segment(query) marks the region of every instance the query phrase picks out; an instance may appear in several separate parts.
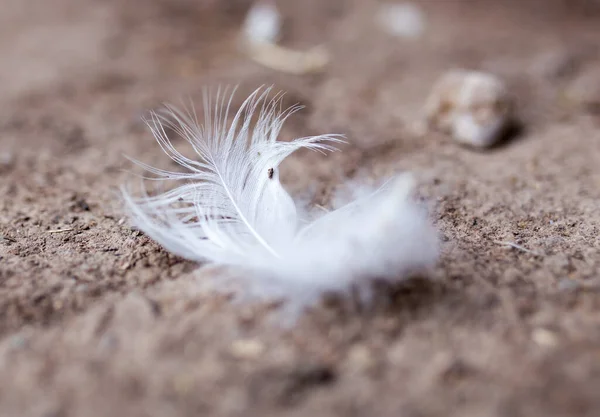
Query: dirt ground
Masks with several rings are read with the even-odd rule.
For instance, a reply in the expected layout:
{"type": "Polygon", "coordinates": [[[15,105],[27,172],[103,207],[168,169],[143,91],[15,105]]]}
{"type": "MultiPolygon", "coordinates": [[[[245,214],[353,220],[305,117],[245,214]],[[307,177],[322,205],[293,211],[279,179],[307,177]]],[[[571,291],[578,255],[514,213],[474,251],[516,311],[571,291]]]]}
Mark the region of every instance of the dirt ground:
{"type": "Polygon", "coordinates": [[[334,59],[322,75],[289,76],[254,64],[236,49],[236,36],[248,5],[246,0],[4,0],[0,1],[0,416],[297,416],[600,416],[600,123],[600,6],[590,1],[420,1],[428,20],[425,35],[416,41],[389,37],[372,22],[375,1],[305,0],[280,2],[285,19],[284,44],[302,48],[324,42],[334,59]],[[288,93],[286,101],[308,106],[284,127],[283,138],[330,132],[347,134],[350,143],[334,157],[296,154],[284,168],[283,180],[291,191],[326,190],[355,175],[384,176],[394,171],[411,170],[420,178],[419,194],[427,201],[443,241],[443,255],[431,278],[389,290],[383,301],[363,310],[325,303],[305,313],[293,327],[283,329],[270,319],[277,313],[266,303],[239,304],[202,288],[207,272],[168,253],[124,221],[117,188],[131,178],[124,153],[159,166],[166,159],[139,118],[142,112],[163,102],[189,97],[199,103],[203,86],[241,84],[234,106],[259,85],[272,84],[288,93]],[[417,137],[410,130],[435,79],[452,67],[482,69],[502,76],[516,95],[523,130],[514,140],[487,152],[473,152],[436,133],[417,137]],[[536,253],[508,248],[495,242],[514,242],[536,253]]]}

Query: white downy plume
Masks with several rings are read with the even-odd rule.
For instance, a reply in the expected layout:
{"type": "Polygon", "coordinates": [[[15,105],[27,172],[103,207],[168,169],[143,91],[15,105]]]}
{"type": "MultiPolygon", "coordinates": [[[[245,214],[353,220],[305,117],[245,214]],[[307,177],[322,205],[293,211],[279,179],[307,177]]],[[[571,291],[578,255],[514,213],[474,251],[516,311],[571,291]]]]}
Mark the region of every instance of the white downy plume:
{"type": "Polygon", "coordinates": [[[213,114],[209,96],[204,94],[205,124],[201,126],[193,115],[168,106],[161,112],[151,114],[147,123],[161,147],[169,157],[188,171],[183,173],[165,171],[137,162],[161,180],[184,180],[183,184],[159,195],[135,198],[124,190],[126,205],[136,226],[171,252],[189,260],[232,266],[243,272],[250,292],[262,296],[282,296],[301,306],[316,302],[324,292],[344,292],[355,288],[367,295],[373,279],[397,281],[425,271],[436,262],[438,251],[437,233],[429,223],[426,211],[412,199],[413,179],[405,174],[387,181],[382,187],[334,211],[326,212],[309,224],[299,223],[296,205],[279,181],[279,165],[289,155],[302,147],[325,153],[343,141],[339,135],[325,135],[303,138],[288,142],[276,141],[283,122],[301,107],[295,106],[281,112],[281,96],[268,100],[269,89],[258,89],[244,102],[230,125],[226,126],[231,100],[226,94],[218,94],[213,114]],[[188,142],[199,156],[196,160],[188,158],[174,148],[165,130],[172,130],[188,142]]]}

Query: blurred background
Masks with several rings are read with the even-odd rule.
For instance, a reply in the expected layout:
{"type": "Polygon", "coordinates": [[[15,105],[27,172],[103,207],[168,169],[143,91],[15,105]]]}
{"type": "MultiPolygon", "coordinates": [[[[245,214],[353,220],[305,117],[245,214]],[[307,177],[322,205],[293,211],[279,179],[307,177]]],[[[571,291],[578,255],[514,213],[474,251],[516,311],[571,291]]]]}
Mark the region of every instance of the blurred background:
{"type": "Polygon", "coordinates": [[[599,318],[600,178],[600,1],[594,0],[430,0],[398,1],[352,0],[51,0],[0,0],[0,416],[196,415],[263,416],[268,414],[370,416],[598,416],[600,408],[599,318]],[[302,104],[307,107],[287,122],[282,139],[325,133],[344,133],[349,141],[342,151],[326,158],[302,152],[286,161],[281,178],[292,194],[310,192],[314,203],[327,206],[333,188],[349,179],[379,179],[398,171],[413,171],[419,179],[419,195],[428,206],[443,243],[443,256],[429,283],[396,290],[372,310],[349,313],[324,304],[304,315],[292,330],[266,324],[273,305],[241,306],[198,289],[204,275],[192,264],[171,256],[127,223],[118,199],[118,187],[129,179],[126,154],[158,167],[169,163],[141,121],[141,114],[163,103],[191,99],[200,111],[203,88],[239,84],[233,107],[263,83],[285,91],[284,105],[302,104]],[[491,131],[482,128],[490,116],[505,123],[506,110],[519,127],[493,146],[473,146],[491,131]],[[439,122],[465,104],[469,122],[463,136],[439,122]],[[468,77],[440,84],[453,69],[468,70],[468,77]],[[473,78],[484,87],[463,93],[473,78]]]}
{"type": "MultiPolygon", "coordinates": [[[[519,115],[530,127],[562,106],[589,107],[599,80],[592,73],[598,66],[597,0],[535,0],[515,1],[469,0],[396,2],[346,0],[253,2],[249,0],[133,0],[125,2],[105,0],[87,1],[53,0],[49,2],[4,0],[1,17],[1,44],[3,63],[0,73],[0,93],[5,103],[4,124],[12,125],[36,112],[50,112],[42,102],[51,101],[54,112],[62,112],[62,118],[70,118],[73,111],[93,113],[92,108],[111,107],[101,111],[128,112],[136,121],[138,109],[152,107],[163,100],[172,101],[184,96],[196,97],[203,87],[221,84],[241,84],[244,93],[263,83],[288,91],[290,104],[298,101],[308,106],[303,126],[310,131],[343,131],[358,141],[380,140],[382,135],[395,134],[418,119],[435,81],[452,68],[479,70],[500,77],[521,104],[519,115]],[[250,10],[264,2],[278,13],[273,38],[282,49],[271,53],[254,52],[243,42],[250,10]],[[306,67],[306,60],[319,59],[307,53],[318,47],[326,54],[325,61],[306,67]],[[298,54],[285,55],[290,50],[298,54]],[[60,109],[63,105],[74,109],[60,109]]],[[[111,126],[126,120],[109,114],[99,118],[111,126]]],[[[269,17],[253,25],[273,25],[269,17]]],[[[86,116],[72,115],[82,123],[86,116]]]]}

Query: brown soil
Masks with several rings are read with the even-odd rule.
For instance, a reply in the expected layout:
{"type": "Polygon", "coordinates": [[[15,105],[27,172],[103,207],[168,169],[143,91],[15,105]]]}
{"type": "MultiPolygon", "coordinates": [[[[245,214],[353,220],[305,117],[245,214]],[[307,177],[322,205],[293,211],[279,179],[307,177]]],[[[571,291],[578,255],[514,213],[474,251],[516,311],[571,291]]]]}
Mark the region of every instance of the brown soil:
{"type": "Polygon", "coordinates": [[[281,2],[286,21],[284,44],[303,47],[325,42],[334,59],[323,75],[289,76],[255,65],[236,50],[236,35],[248,1],[166,0],[3,0],[0,8],[0,416],[254,416],[277,415],[354,416],[600,416],[600,209],[600,135],[597,104],[564,94],[578,83],[592,83],[576,91],[591,92],[600,75],[600,11],[593,1],[421,1],[428,18],[427,35],[416,41],[393,39],[372,24],[373,1],[311,0],[281,2]],[[346,133],[350,141],[343,152],[328,159],[300,153],[287,163],[284,180],[294,193],[313,185],[324,191],[358,172],[380,177],[396,170],[411,170],[421,178],[420,190],[443,237],[443,256],[431,279],[388,291],[384,302],[363,310],[324,305],[305,313],[291,329],[273,325],[271,305],[239,304],[201,289],[206,272],[171,255],[123,221],[117,188],[130,177],[123,153],[160,166],[166,159],[140,121],[141,112],[162,102],[201,97],[202,87],[224,83],[241,85],[236,104],[247,93],[265,82],[289,92],[287,100],[308,106],[284,128],[284,138],[327,132],[346,133]],[[488,152],[473,152],[436,133],[419,138],[409,132],[435,79],[452,67],[478,68],[503,76],[517,96],[524,131],[514,140],[488,152]],[[494,242],[514,242],[538,254],[512,249],[494,242]]]}

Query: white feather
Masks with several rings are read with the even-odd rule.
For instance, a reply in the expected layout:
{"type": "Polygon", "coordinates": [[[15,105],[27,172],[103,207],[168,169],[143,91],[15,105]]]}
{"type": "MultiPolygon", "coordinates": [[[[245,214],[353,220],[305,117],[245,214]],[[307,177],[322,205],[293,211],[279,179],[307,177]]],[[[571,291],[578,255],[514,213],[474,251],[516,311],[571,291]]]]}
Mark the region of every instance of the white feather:
{"type": "Polygon", "coordinates": [[[413,184],[411,176],[405,175],[392,179],[375,192],[323,215],[307,225],[300,227],[294,202],[279,182],[279,164],[300,147],[323,152],[335,150],[334,145],[344,141],[338,135],[325,135],[303,138],[288,142],[278,142],[277,137],[284,121],[300,107],[295,106],[281,113],[281,95],[267,101],[271,89],[258,89],[241,106],[230,125],[226,126],[232,94],[228,99],[226,92],[218,95],[213,115],[209,96],[204,94],[205,124],[201,126],[195,117],[169,106],[162,112],[152,113],[147,123],[161,147],[172,159],[188,171],[183,173],[162,170],[137,162],[162,180],[186,180],[184,184],[159,195],[134,198],[124,190],[125,203],[137,227],[170,251],[190,260],[240,267],[251,272],[249,282],[258,294],[284,296],[303,304],[315,302],[324,291],[344,291],[353,287],[365,287],[374,279],[400,280],[430,267],[437,259],[438,249],[436,232],[429,223],[426,212],[411,199],[413,184]],[[167,135],[165,128],[171,129],[188,142],[197,154],[198,159],[189,159],[175,149],[167,135]],[[256,124],[252,125],[252,116],[257,116],[256,124]]]}

